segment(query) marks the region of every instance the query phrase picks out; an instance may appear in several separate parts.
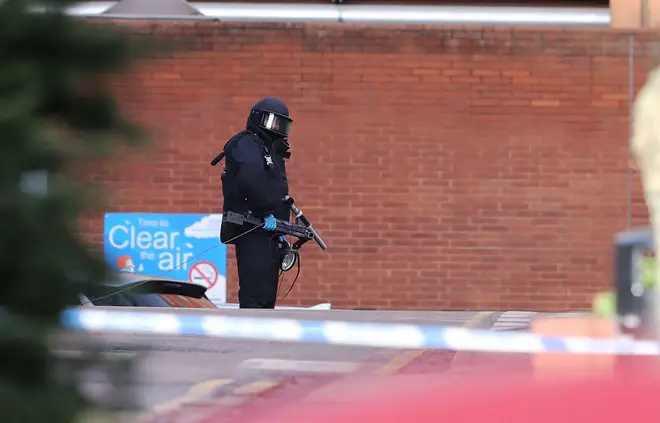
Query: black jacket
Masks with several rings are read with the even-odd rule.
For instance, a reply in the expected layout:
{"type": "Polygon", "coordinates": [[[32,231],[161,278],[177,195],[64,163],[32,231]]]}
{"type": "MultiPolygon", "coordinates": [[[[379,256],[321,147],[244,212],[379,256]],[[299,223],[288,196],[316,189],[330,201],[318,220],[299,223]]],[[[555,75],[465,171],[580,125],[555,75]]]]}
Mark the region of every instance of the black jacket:
{"type": "Polygon", "coordinates": [[[223,173],[222,180],[224,203],[223,212],[231,211],[239,213],[250,211],[257,217],[264,217],[272,213],[278,219],[288,220],[290,213],[288,208],[282,200],[288,193],[288,183],[286,172],[285,161],[281,154],[272,147],[272,141],[264,140],[252,131],[246,130],[237,134],[229,140],[224,149],[225,153],[225,169],[223,173]],[[266,163],[267,154],[272,158],[273,168],[269,169],[266,163]]]}

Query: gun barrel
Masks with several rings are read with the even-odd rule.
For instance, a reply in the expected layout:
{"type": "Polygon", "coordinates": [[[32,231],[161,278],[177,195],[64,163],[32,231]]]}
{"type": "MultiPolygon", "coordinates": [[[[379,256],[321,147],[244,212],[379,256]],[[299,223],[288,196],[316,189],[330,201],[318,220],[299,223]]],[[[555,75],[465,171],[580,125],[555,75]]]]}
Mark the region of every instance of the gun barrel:
{"type": "Polygon", "coordinates": [[[327,246],[324,242],[320,236],[312,226],[310,225],[307,229],[312,232],[314,239],[320,247],[323,250],[327,250],[327,246]]]}
{"type": "Polygon", "coordinates": [[[292,212],[296,218],[300,220],[303,224],[313,235],[315,240],[322,250],[327,250],[327,246],[318,233],[312,226],[312,225],[301,210],[296,207],[295,201],[288,195],[283,198],[283,200],[289,207],[292,212]]]}

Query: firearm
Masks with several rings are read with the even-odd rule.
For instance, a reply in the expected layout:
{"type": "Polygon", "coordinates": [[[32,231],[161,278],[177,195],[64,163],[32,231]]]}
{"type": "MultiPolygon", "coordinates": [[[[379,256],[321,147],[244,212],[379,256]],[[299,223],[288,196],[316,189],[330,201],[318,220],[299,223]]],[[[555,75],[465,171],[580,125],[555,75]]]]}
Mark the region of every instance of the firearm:
{"type": "MultiPolygon", "coordinates": [[[[289,235],[294,236],[300,239],[309,240],[314,239],[314,235],[312,231],[308,230],[305,226],[291,222],[277,219],[277,224],[274,232],[281,235],[289,235]]],[[[250,214],[252,213],[242,214],[229,211],[225,213],[226,221],[237,225],[242,225],[245,223],[256,226],[263,225],[263,220],[250,214]]]]}
{"type": "MultiPolygon", "coordinates": [[[[318,243],[322,250],[327,250],[327,246],[300,209],[297,208],[293,199],[287,195],[283,200],[291,210],[297,219],[296,223],[288,221],[276,219],[276,227],[273,233],[281,235],[290,235],[298,238],[292,246],[287,241],[283,241],[280,267],[282,271],[289,271],[299,259],[299,249],[307,242],[313,239],[318,243]]],[[[263,226],[263,219],[254,216],[249,212],[244,214],[228,211],[223,214],[223,221],[241,226],[246,223],[253,226],[263,226]]]]}
{"type": "MultiPolygon", "coordinates": [[[[307,230],[313,235],[313,239],[315,240],[322,250],[327,250],[327,246],[321,238],[317,231],[313,227],[312,225],[300,209],[298,209],[296,205],[294,200],[290,196],[286,195],[283,199],[294,215],[302,224],[305,228],[307,230]]],[[[299,249],[299,247],[310,239],[306,239],[300,238],[293,246],[294,249],[299,249]]]]}
{"type": "MultiPolygon", "coordinates": [[[[301,210],[297,208],[293,199],[287,195],[283,200],[291,210],[299,223],[296,223],[277,219],[275,233],[282,235],[290,235],[299,238],[292,246],[292,250],[298,250],[302,245],[311,240],[315,240],[322,250],[327,250],[327,246],[301,210]]],[[[241,225],[245,223],[256,226],[263,225],[263,220],[250,214],[252,213],[242,214],[229,211],[224,214],[223,219],[232,224],[241,225]]]]}

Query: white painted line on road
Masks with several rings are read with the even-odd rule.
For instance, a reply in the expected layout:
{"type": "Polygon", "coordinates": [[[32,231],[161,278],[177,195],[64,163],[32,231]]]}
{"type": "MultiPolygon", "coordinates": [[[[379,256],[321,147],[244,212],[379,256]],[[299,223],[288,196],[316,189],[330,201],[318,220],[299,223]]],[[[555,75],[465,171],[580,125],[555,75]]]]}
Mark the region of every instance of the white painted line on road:
{"type": "Polygon", "coordinates": [[[261,359],[257,358],[243,361],[240,367],[248,369],[283,371],[315,372],[320,373],[350,373],[355,371],[360,363],[348,362],[324,361],[298,360],[274,359],[261,359]]]}
{"type": "Polygon", "coordinates": [[[493,325],[492,330],[497,331],[520,329],[524,329],[528,328],[530,323],[534,318],[537,313],[536,312],[514,311],[509,311],[503,313],[493,325]]]}

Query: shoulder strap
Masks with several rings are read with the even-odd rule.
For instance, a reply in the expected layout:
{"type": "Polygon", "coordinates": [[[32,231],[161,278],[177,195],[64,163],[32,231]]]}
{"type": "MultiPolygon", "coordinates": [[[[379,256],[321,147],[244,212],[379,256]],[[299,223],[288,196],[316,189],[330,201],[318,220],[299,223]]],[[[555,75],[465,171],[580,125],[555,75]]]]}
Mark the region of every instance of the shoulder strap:
{"type": "MultiPolygon", "coordinates": [[[[236,136],[243,135],[248,135],[260,144],[263,150],[263,157],[265,166],[268,170],[272,170],[274,168],[274,164],[272,160],[271,154],[269,149],[259,136],[253,132],[248,130],[244,130],[236,136]]],[[[232,139],[236,137],[235,135],[232,139]]]]}
{"type": "Polygon", "coordinates": [[[213,160],[211,163],[212,167],[216,165],[226,157],[227,153],[226,149],[229,144],[229,143],[242,136],[249,132],[250,131],[245,130],[238,133],[233,136],[227,141],[223,147],[222,152],[217,156],[213,160]]]}

